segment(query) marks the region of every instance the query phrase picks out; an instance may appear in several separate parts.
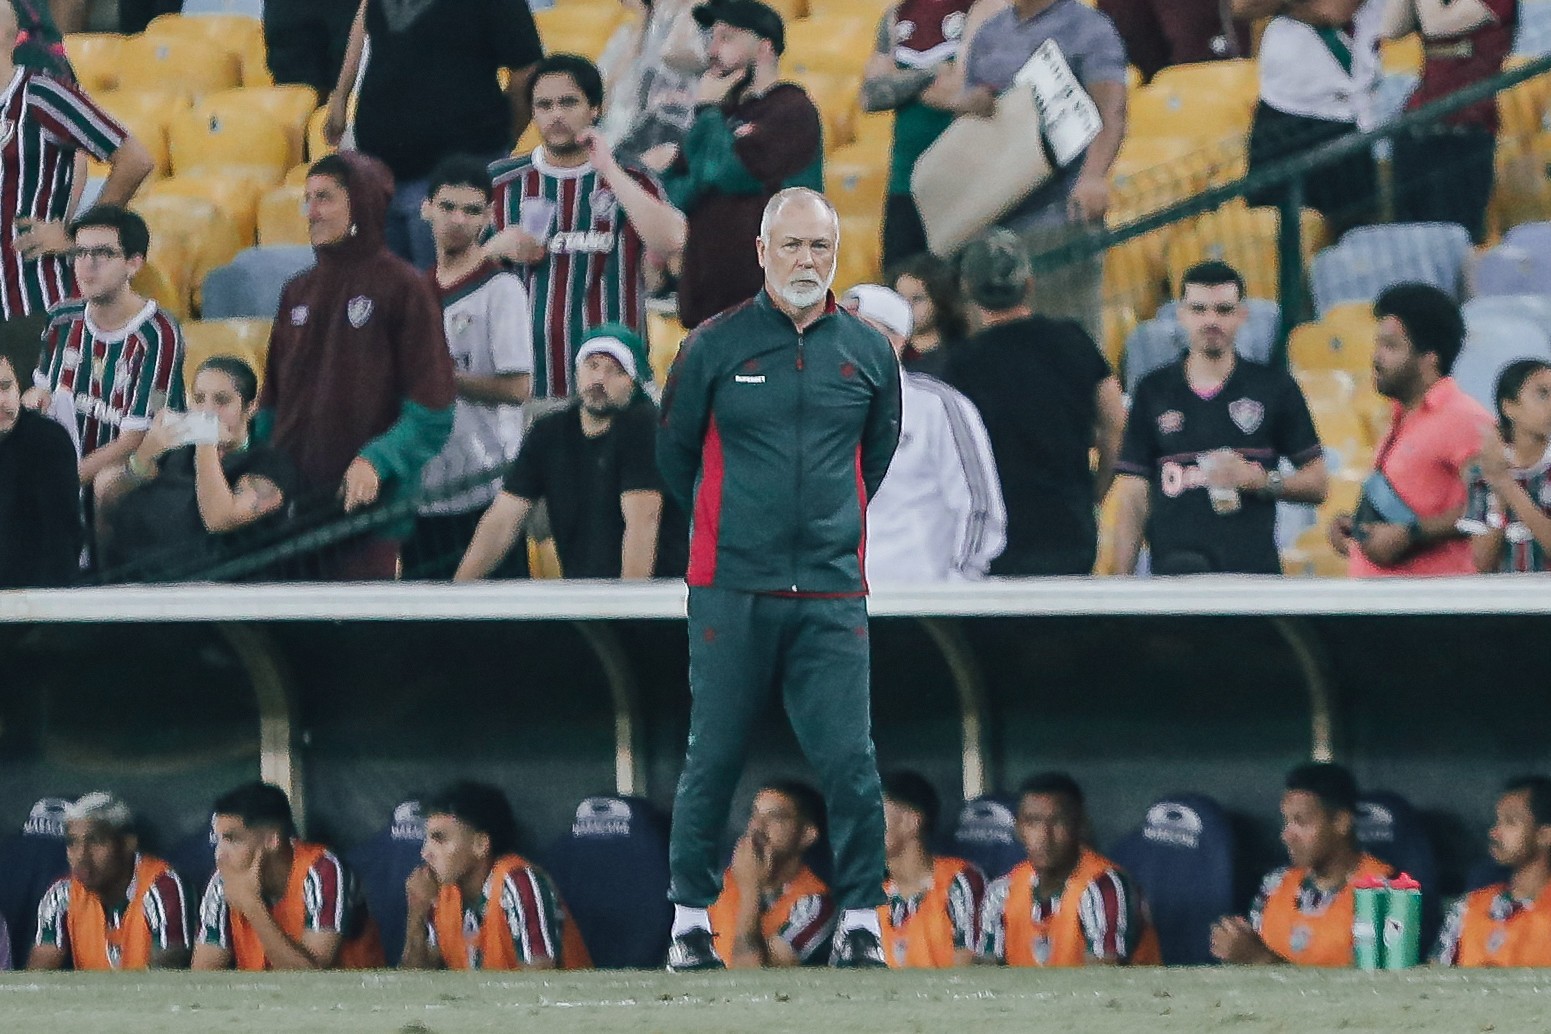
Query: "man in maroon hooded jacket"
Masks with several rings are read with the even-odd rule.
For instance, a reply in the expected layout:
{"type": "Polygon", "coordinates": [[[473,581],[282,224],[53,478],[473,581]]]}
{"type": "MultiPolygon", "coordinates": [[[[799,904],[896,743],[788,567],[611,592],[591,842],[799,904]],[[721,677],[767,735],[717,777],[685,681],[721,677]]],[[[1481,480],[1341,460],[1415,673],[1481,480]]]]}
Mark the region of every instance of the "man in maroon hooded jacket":
{"type": "MultiPolygon", "coordinates": [[[[440,307],[425,277],[388,250],[385,241],[386,213],[393,189],[392,175],[379,160],[348,151],[321,159],[311,167],[306,184],[307,219],[318,264],[285,284],[270,341],[257,429],[296,463],[312,495],[336,491],[346,513],[415,491],[423,465],[440,451],[453,424],[454,378],[440,307]]],[[[395,578],[402,527],[394,526],[331,549],[319,573],[336,581],[395,578]]]]}

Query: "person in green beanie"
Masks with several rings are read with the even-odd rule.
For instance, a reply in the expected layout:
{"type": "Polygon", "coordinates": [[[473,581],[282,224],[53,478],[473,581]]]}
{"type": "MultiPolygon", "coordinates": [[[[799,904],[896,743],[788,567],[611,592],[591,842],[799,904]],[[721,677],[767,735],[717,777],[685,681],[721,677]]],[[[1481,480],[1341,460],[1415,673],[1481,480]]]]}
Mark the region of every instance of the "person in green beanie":
{"type": "Polygon", "coordinates": [[[658,409],[643,388],[652,379],[644,341],[621,324],[605,324],[588,332],[578,350],[575,365],[576,397],[566,406],[540,417],[530,428],[496,498],[481,520],[455,575],[456,582],[483,579],[496,569],[514,546],[537,501],[545,500],[562,574],[568,578],[633,579],[682,575],[687,562],[687,525],[681,513],[665,500],[655,458],[658,409]]]}

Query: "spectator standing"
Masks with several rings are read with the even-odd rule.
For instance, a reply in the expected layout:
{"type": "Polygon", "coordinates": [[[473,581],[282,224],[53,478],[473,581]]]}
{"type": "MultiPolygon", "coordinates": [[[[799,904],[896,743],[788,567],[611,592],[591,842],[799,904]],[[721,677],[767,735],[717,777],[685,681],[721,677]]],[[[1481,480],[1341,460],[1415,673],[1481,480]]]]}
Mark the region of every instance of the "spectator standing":
{"type": "Polygon", "coordinates": [[[423,214],[431,226],[438,258],[430,280],[441,301],[444,329],[453,361],[457,394],[452,432],[444,449],[426,465],[422,475],[423,501],[405,557],[405,577],[449,579],[483,512],[500,488],[502,471],[515,456],[523,434],[523,405],[531,395],[533,360],[532,331],[527,292],[518,275],[504,270],[483,255],[478,239],[491,220],[493,187],[484,161],[472,156],[456,155],[443,160],[432,173],[423,214]],[[485,471],[493,477],[485,486],[469,482],[470,477],[485,471]]]}
{"type": "Polygon", "coordinates": [[[1495,804],[1495,822],[1487,839],[1492,860],[1507,871],[1507,879],[1470,892],[1458,901],[1447,916],[1431,960],[1437,965],[1463,967],[1551,967],[1551,900],[1544,901],[1546,888],[1551,882],[1551,779],[1533,775],[1510,780],[1495,804]]]}
{"type": "Polygon", "coordinates": [[[0,350],[0,589],[65,586],[77,572],[82,540],[76,454],[69,433],[57,423],[22,407],[18,369],[12,358],[0,350]]]}
{"type": "Polygon", "coordinates": [[[531,298],[535,397],[562,398],[572,393],[576,351],[587,331],[605,324],[624,324],[635,334],[645,337],[646,268],[649,252],[665,261],[678,255],[684,246],[686,218],[667,201],[662,186],[646,171],[622,168],[596,125],[604,98],[599,70],[586,58],[561,53],[537,63],[527,89],[543,144],[528,155],[493,165],[496,236],[485,246],[487,255],[513,262],[531,298]]]}
{"type": "Polygon", "coordinates": [[[388,0],[361,0],[336,86],[329,97],[325,137],[337,147],[345,131],[348,102],[356,81],[367,36],[372,44],[355,111],[355,146],[385,162],[397,183],[387,217],[387,241],[392,251],[424,271],[435,262],[435,245],[420,213],[430,171],[448,154],[469,153],[494,161],[510,153],[529,121],[528,85],[532,66],[542,58],[542,48],[529,6],[522,0],[422,0],[413,4],[388,0]],[[496,74],[503,68],[510,74],[503,96],[496,74]]]}
{"type": "Polygon", "coordinates": [[[517,822],[504,792],[489,784],[461,781],[442,790],[424,804],[426,833],[422,865],[405,881],[408,906],[406,943],[400,969],[496,970],[592,968],[587,948],[553,881],[544,870],[517,854],[517,822]]]}
{"type": "Polygon", "coordinates": [[[277,84],[300,84],[312,87],[319,98],[328,98],[339,81],[353,21],[359,8],[358,0],[264,0],[262,19],[268,69],[277,84]]]}
{"type": "MultiPolygon", "coordinates": [[[[1273,15],[1261,39],[1259,56],[1260,94],[1249,143],[1249,174],[1339,138],[1373,128],[1376,119],[1375,96],[1380,75],[1379,48],[1386,0],[1232,0],[1235,16],[1250,20],[1273,15]]],[[[1341,161],[1323,168],[1303,181],[1303,204],[1320,212],[1336,232],[1369,219],[1377,199],[1377,168],[1371,152],[1365,148],[1341,161]]],[[[1277,205],[1286,186],[1279,184],[1245,196],[1250,205],[1277,205]]]]}
{"type": "Polygon", "coordinates": [[[1351,773],[1337,764],[1313,763],[1297,766],[1287,776],[1281,801],[1282,839],[1292,865],[1272,871],[1263,881],[1248,918],[1237,916],[1224,917],[1210,931],[1211,954],[1224,963],[1257,965],[1286,963],[1319,967],[1350,967],[1353,963],[1354,880],[1365,877],[1392,878],[1396,873],[1385,863],[1361,851],[1357,839],[1358,790],[1351,773]]]}
{"type": "Polygon", "coordinates": [[[719,312],[753,298],[764,280],[749,242],[759,237],[765,204],[781,189],[795,186],[823,190],[823,142],[819,112],[801,86],[777,80],[785,45],[784,24],[778,12],[758,0],[717,0],[694,7],[694,19],[711,32],[710,63],[699,84],[694,122],[681,147],[660,146],[642,156],[646,165],[662,173],[671,203],[688,217],[678,297],[679,319],[690,330],[719,312]]]}
{"type": "Polygon", "coordinates": [[[907,371],[943,379],[951,354],[970,336],[961,294],[962,286],[951,265],[931,254],[922,252],[889,272],[893,288],[911,305],[912,331],[902,357],[902,364],[907,371]]]}
{"type": "Polygon", "coordinates": [[[1251,35],[1249,22],[1235,19],[1229,0],[1098,0],[1098,8],[1112,19],[1123,41],[1129,62],[1141,72],[1144,81],[1149,81],[1163,68],[1184,64],[1250,57],[1251,53],[1251,35]]]}
{"type": "Polygon", "coordinates": [[[454,577],[460,581],[487,578],[511,551],[534,507],[541,500],[546,503],[562,574],[569,578],[635,579],[682,574],[687,531],[676,507],[666,503],[655,461],[657,410],[641,387],[651,377],[644,343],[622,326],[597,328],[582,344],[577,361],[578,396],[562,409],[541,416],[530,429],[498,495],[482,519],[454,577]]]}
{"type": "Polygon", "coordinates": [[[79,151],[110,164],[109,174],[97,201],[100,205],[124,206],[154,167],[147,150],[78,87],[25,67],[18,71],[14,55],[19,33],[16,9],[11,2],[0,4],[0,81],[10,84],[0,96],[0,115],[16,143],[0,148],[0,196],[11,200],[0,203],[0,261],[7,273],[0,280],[0,341],[23,340],[33,344],[43,335],[48,310],[73,295],[73,280],[64,255],[71,245],[66,226],[77,178],[84,166],[76,160],[79,151]]]}
{"type": "Polygon", "coordinates": [[[1351,576],[1475,574],[1471,545],[1457,526],[1468,502],[1466,471],[1490,431],[1492,418],[1448,376],[1464,343],[1465,329],[1459,306],[1449,295],[1432,285],[1409,283],[1386,288],[1373,304],[1378,323],[1374,361],[1376,391],[1394,401],[1391,428],[1376,454],[1374,473],[1368,478],[1356,514],[1337,516],[1330,525],[1330,543],[1348,559],[1351,576]]]}
{"type": "Polygon", "coordinates": [[[988,961],[1016,967],[1070,967],[1096,964],[1121,965],[1160,965],[1162,960],[1157,935],[1139,888],[1123,870],[1085,844],[1088,828],[1083,794],[1077,783],[1067,774],[1053,772],[1031,777],[1020,789],[1015,831],[1028,857],[987,888],[983,910],[981,955],[988,961]]]}
{"type": "Polygon", "coordinates": [[[201,903],[201,928],[191,961],[193,970],[311,970],[383,968],[385,962],[379,936],[353,873],[328,848],[299,839],[286,793],[274,785],[257,782],[238,787],[214,802],[212,822],[216,867],[201,903]]]}
{"type": "MultiPolygon", "coordinates": [[[[1450,222],[1465,226],[1478,245],[1484,241],[1486,214],[1494,183],[1496,142],[1501,120],[1495,96],[1395,137],[1392,163],[1396,222],[1450,222]]],[[[1412,110],[1499,74],[1512,49],[1519,18],[1519,0],[1474,0],[1460,4],[1446,0],[1388,0],[1383,34],[1394,40],[1419,31],[1423,44],[1423,65],[1420,84],[1406,106],[1412,110]]]]}
{"type": "Polygon", "coordinates": [[[1144,535],[1152,549],[1152,570],[1158,574],[1227,573],[1281,574],[1275,535],[1276,502],[1319,504],[1326,498],[1328,479],[1323,453],[1305,398],[1290,374],[1237,356],[1233,341],[1247,318],[1242,277],[1225,263],[1208,261],[1191,268],[1182,275],[1179,317],[1189,342],[1183,358],[1144,377],[1133,394],[1114,487],[1119,500],[1115,558],[1116,574],[1133,574],[1144,535]],[[1296,469],[1285,477],[1279,467],[1284,458],[1296,469]]]}
{"type": "MultiPolygon", "coordinates": [[[[965,89],[951,102],[955,113],[990,117],[995,111],[998,97],[1012,87],[1014,78],[1041,45],[1053,40],[1083,90],[1090,95],[1100,114],[1101,129],[1084,153],[1065,166],[1008,212],[998,224],[1019,234],[1029,255],[1042,256],[1101,230],[1110,199],[1109,174],[1125,132],[1127,61],[1120,37],[1109,17],[1077,0],[1020,0],[989,18],[970,43],[965,72],[965,89]]],[[[1095,341],[1101,336],[1101,305],[1102,253],[1097,253],[1040,273],[1033,307],[1041,315],[1077,320],[1095,341]]]]}
{"type": "Polygon", "coordinates": [[[885,851],[889,875],[884,888],[889,902],[879,908],[886,957],[891,968],[951,968],[973,963],[980,944],[980,915],[986,888],[985,877],[976,866],[962,859],[933,855],[931,848],[941,804],[934,788],[916,772],[896,772],[883,775],[885,818],[885,851]]]}
{"type": "MultiPolygon", "coordinates": [[[[866,565],[868,584],[921,583],[984,579],[988,565],[1005,545],[1006,512],[989,439],[980,415],[963,395],[940,381],[924,375],[901,372],[901,440],[883,482],[867,509],[866,565]]],[[[910,329],[910,306],[899,294],[878,285],[860,285],[847,292],[840,304],[889,340],[897,355],[903,351],[910,329]]]]}
{"type": "Polygon", "coordinates": [[[145,263],[151,235],[139,214],[101,203],[70,224],[71,257],[81,298],[59,303],[50,310],[39,365],[23,403],[67,423],[81,455],[78,473],[80,484],[89,488],[103,471],[122,466],[141,443],[157,414],[165,407],[184,408],[183,339],[177,320],[134,291],[131,281],[145,263]]]}
{"type": "Polygon", "coordinates": [[[51,885],[39,904],[36,939],[28,961],[29,970],[119,970],[180,969],[187,966],[191,955],[188,905],[182,881],[166,862],[140,850],[132,812],[123,801],[108,793],[93,792],[72,803],[66,811],[66,854],[71,874],[51,885]]]}
{"type": "Polygon", "coordinates": [[[977,408],[988,430],[1007,511],[1007,546],[989,567],[995,576],[1082,575],[1091,574],[1097,555],[1096,506],[1110,486],[1126,415],[1119,383],[1091,338],[1073,321],[1036,315],[1027,301],[1033,282],[1022,241],[1010,231],[998,230],[967,247],[962,262],[963,281],[979,331],[949,362],[946,379],[977,408]],[[1097,449],[1098,470],[1090,468],[1090,450],[1097,449]]]}
{"type": "MultiPolygon", "coordinates": [[[[380,161],[350,151],[322,158],[311,167],[305,188],[310,238],[318,264],[285,284],[269,345],[258,422],[260,440],[267,440],[296,463],[304,490],[338,494],[346,513],[416,490],[423,466],[443,447],[452,428],[455,391],[453,371],[436,296],[425,277],[389,251],[384,240],[385,213],[392,195],[392,177],[380,161]]],[[[400,540],[413,529],[397,525],[334,552],[322,573],[337,580],[390,579],[396,576],[400,540]]]]}
{"type": "Polygon", "coordinates": [[[834,834],[837,899],[843,912],[832,951],[833,965],[850,968],[885,966],[875,908],[882,903],[882,802],[870,729],[870,651],[865,600],[865,508],[883,480],[899,439],[899,366],[884,337],[837,308],[832,293],[840,219],[822,194],[793,187],[770,199],[756,244],[767,286],[753,299],[692,334],[679,353],[666,395],[657,458],[668,491],[694,516],[688,573],[692,708],[685,766],[677,790],[670,844],[670,898],[676,906],[669,966],[675,970],[720,969],[705,909],[717,897],[716,842],[758,721],[777,686],[804,753],[819,773],[834,834]]]}
{"type": "Polygon", "coordinates": [[[822,839],[824,828],[823,797],[805,784],[790,782],[769,783],[755,795],[745,833],[739,838],[722,881],[722,892],[708,909],[714,950],[734,968],[788,967],[822,962],[835,920],[835,903],[827,885],[804,863],[804,854],[822,839]]]}
{"type": "Polygon", "coordinates": [[[1548,570],[1547,550],[1551,548],[1551,364],[1538,360],[1518,360],[1507,365],[1499,376],[1495,394],[1500,432],[1487,435],[1478,461],[1479,475],[1471,489],[1466,518],[1472,522],[1472,546],[1477,570],[1483,573],[1538,572],[1548,570]]]}
{"type": "Polygon", "coordinates": [[[862,110],[872,112],[893,111],[894,117],[888,186],[883,217],[882,263],[886,269],[927,250],[926,234],[911,191],[910,179],[917,159],[954,120],[948,106],[958,89],[957,61],[966,38],[967,19],[974,0],[902,0],[884,12],[878,24],[874,51],[867,63],[862,89],[862,110]]]}
{"type": "Polygon", "coordinates": [[[184,576],[219,558],[225,537],[283,514],[296,495],[297,475],[292,462],[275,448],[250,441],[250,424],[257,411],[258,382],[255,373],[242,358],[212,355],[195,372],[188,415],[163,409],[125,465],[104,469],[95,480],[98,543],[106,569],[129,568],[132,578],[156,578],[164,571],[184,576]]]}

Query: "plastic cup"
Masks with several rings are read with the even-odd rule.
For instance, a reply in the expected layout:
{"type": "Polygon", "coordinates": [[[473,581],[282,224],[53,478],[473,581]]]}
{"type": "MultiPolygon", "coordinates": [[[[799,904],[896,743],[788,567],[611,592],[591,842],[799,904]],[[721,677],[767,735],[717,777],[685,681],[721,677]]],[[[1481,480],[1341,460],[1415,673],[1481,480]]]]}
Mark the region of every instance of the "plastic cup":
{"type": "Polygon", "coordinates": [[[1197,455],[1197,464],[1205,478],[1212,508],[1218,515],[1229,515],[1240,510],[1242,502],[1239,490],[1228,480],[1231,476],[1233,461],[1238,457],[1230,450],[1221,449],[1197,455]]]}
{"type": "Polygon", "coordinates": [[[538,241],[546,241],[550,234],[554,218],[558,207],[555,202],[544,198],[524,198],[519,206],[519,224],[523,230],[538,241]]]}

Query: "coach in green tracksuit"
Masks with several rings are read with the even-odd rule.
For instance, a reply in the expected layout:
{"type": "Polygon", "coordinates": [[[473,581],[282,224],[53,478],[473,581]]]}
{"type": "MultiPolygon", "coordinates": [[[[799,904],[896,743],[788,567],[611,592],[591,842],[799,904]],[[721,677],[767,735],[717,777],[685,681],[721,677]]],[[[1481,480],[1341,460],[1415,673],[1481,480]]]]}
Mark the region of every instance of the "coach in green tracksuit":
{"type": "Polygon", "coordinates": [[[838,219],[823,196],[801,187],[777,193],[767,208],[757,246],[766,286],[755,298],[712,319],[692,334],[680,354],[665,393],[657,456],[666,488],[693,514],[688,572],[691,713],[688,749],[674,807],[670,853],[675,920],[669,966],[677,970],[719,968],[705,912],[720,890],[718,844],[755,726],[777,682],[799,743],[820,777],[836,859],[833,889],[842,912],[831,959],[836,965],[882,965],[875,907],[884,901],[883,811],[870,725],[870,662],[862,551],[865,507],[884,477],[898,440],[901,402],[898,366],[887,340],[836,306],[830,291],[838,245],[838,219]]]}

